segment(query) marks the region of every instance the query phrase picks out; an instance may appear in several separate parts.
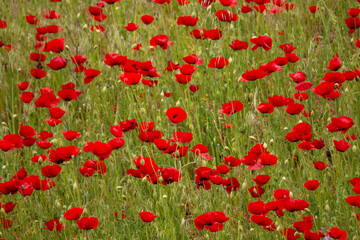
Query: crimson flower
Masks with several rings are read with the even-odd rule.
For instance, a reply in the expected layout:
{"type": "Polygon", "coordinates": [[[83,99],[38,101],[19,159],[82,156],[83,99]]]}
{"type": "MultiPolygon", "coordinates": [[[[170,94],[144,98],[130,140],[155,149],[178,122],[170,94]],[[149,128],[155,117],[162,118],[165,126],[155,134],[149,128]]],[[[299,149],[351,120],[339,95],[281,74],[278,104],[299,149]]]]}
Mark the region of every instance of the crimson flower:
{"type": "Polygon", "coordinates": [[[243,108],[243,104],[238,100],[234,100],[227,103],[225,103],[222,105],[222,109],[218,110],[219,113],[227,114],[229,116],[237,112],[240,112],[243,108]]]}
{"type": "Polygon", "coordinates": [[[139,215],[142,221],[145,222],[151,222],[158,216],[148,211],[142,211],[144,212],[140,212],[139,215]]]}
{"type": "Polygon", "coordinates": [[[207,212],[195,218],[194,221],[195,226],[198,230],[202,230],[205,228],[209,230],[211,232],[217,232],[222,230],[223,228],[223,223],[231,219],[229,218],[222,212],[207,212]]]}
{"type": "Polygon", "coordinates": [[[182,108],[178,107],[172,107],[167,110],[166,115],[172,123],[176,124],[181,122],[185,120],[187,118],[187,114],[182,108]]]}
{"type": "Polygon", "coordinates": [[[85,230],[96,229],[99,223],[98,218],[96,217],[82,217],[81,219],[77,220],[77,224],[79,228],[80,229],[85,230]]]}

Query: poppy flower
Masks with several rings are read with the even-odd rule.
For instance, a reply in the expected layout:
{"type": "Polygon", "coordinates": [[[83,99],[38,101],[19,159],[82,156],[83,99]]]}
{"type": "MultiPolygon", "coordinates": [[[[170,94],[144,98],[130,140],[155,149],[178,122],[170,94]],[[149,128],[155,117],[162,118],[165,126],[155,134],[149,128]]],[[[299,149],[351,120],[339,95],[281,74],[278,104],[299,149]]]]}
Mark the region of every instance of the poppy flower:
{"type": "Polygon", "coordinates": [[[240,188],[240,184],[238,180],[234,177],[232,177],[228,179],[223,181],[222,184],[225,188],[225,190],[230,194],[233,190],[234,192],[236,191],[240,188]]]}
{"type": "Polygon", "coordinates": [[[171,184],[171,183],[180,181],[182,175],[178,169],[172,168],[165,168],[161,173],[162,179],[163,177],[162,185],[164,185],[171,184]]]}
{"type": "Polygon", "coordinates": [[[223,228],[223,223],[231,219],[229,218],[222,212],[207,212],[195,218],[194,221],[195,226],[198,230],[202,230],[205,228],[211,232],[217,232],[222,230],[223,228]]]}
{"type": "Polygon", "coordinates": [[[258,215],[254,214],[253,216],[252,214],[251,221],[253,222],[257,224],[257,225],[264,226],[264,227],[268,226],[272,224],[273,220],[263,215],[258,215]]]}
{"type": "Polygon", "coordinates": [[[237,3],[237,0],[219,0],[220,3],[224,6],[232,7],[236,7],[237,3]]]}
{"type": "Polygon", "coordinates": [[[239,19],[239,16],[238,15],[227,10],[218,10],[215,14],[215,15],[218,19],[219,20],[223,22],[230,22],[235,21],[239,19]]]}
{"type": "Polygon", "coordinates": [[[310,5],[309,10],[311,13],[316,13],[320,8],[317,6],[311,6],[310,5]]]}
{"type": "Polygon", "coordinates": [[[196,30],[192,30],[190,33],[191,36],[194,36],[195,39],[206,39],[207,37],[207,31],[204,29],[194,29],[196,30]]]}
{"type": "Polygon", "coordinates": [[[49,166],[49,165],[41,168],[42,175],[43,174],[45,177],[49,178],[53,178],[57,176],[60,172],[62,169],[60,165],[53,165],[49,166]]]}
{"type": "Polygon", "coordinates": [[[126,29],[126,30],[131,32],[137,30],[139,27],[140,26],[134,23],[129,23],[127,24],[129,25],[123,27],[126,29]]]}
{"type": "Polygon", "coordinates": [[[329,62],[329,66],[327,68],[332,71],[337,71],[340,67],[341,69],[342,63],[340,59],[339,60],[339,56],[340,55],[337,54],[333,55],[333,60],[332,58],[329,62]]]}
{"type": "Polygon", "coordinates": [[[46,49],[55,53],[59,53],[63,51],[64,49],[64,38],[60,38],[58,39],[54,39],[46,43],[46,49]]]}
{"type": "Polygon", "coordinates": [[[349,34],[355,33],[354,32],[355,30],[360,27],[360,19],[357,17],[348,17],[350,18],[346,18],[345,21],[346,24],[349,29],[349,34]]]}
{"type": "Polygon", "coordinates": [[[240,112],[243,108],[243,104],[238,100],[234,100],[227,103],[225,103],[222,105],[222,109],[218,110],[219,113],[227,114],[229,116],[237,112],[240,112]]]}
{"type": "Polygon", "coordinates": [[[195,26],[199,19],[198,17],[186,16],[180,16],[182,17],[178,17],[177,21],[177,25],[194,26],[195,26]]]}
{"type": "Polygon", "coordinates": [[[182,108],[178,107],[172,107],[167,110],[166,115],[172,123],[176,124],[181,122],[185,120],[187,118],[187,114],[182,108]]]}
{"type": "Polygon", "coordinates": [[[25,125],[22,123],[21,122],[19,133],[22,137],[26,138],[30,138],[36,135],[37,134],[35,130],[30,126],[25,125]]]}
{"type": "Polygon", "coordinates": [[[169,39],[167,35],[156,35],[155,37],[151,38],[150,43],[150,45],[156,47],[156,46],[160,46],[163,50],[166,50],[170,44],[172,47],[173,43],[172,41],[169,41],[169,39]]]}
{"type": "Polygon", "coordinates": [[[23,91],[27,89],[29,85],[29,82],[25,81],[23,82],[17,84],[17,85],[19,89],[19,90],[23,91]]]}
{"type": "Polygon", "coordinates": [[[209,63],[208,67],[211,68],[216,68],[221,69],[228,65],[229,63],[229,62],[226,58],[222,57],[214,57],[216,58],[212,58],[209,63]]]}
{"type": "Polygon", "coordinates": [[[49,108],[49,111],[51,118],[56,119],[60,119],[66,112],[60,108],[56,107],[52,107],[54,108],[49,108]]]}
{"type": "Polygon", "coordinates": [[[256,38],[253,38],[249,41],[254,44],[256,44],[250,49],[253,51],[259,48],[260,47],[262,47],[265,51],[269,51],[271,49],[272,45],[272,39],[270,37],[266,36],[260,36],[256,38]]]}
{"type": "Polygon", "coordinates": [[[291,53],[295,50],[297,49],[297,48],[290,44],[282,44],[284,45],[279,45],[280,49],[286,53],[291,53]]]}
{"type": "Polygon", "coordinates": [[[351,144],[345,141],[341,140],[339,141],[333,140],[335,147],[336,150],[340,152],[345,152],[349,147],[350,149],[351,144]]]}
{"type": "Polygon", "coordinates": [[[199,89],[199,85],[190,85],[189,87],[190,91],[192,91],[194,93],[198,91],[199,89]]]}
{"type": "Polygon", "coordinates": [[[26,15],[26,20],[29,24],[36,25],[41,21],[35,16],[31,15],[26,15]]]}
{"type": "Polygon", "coordinates": [[[50,62],[50,63],[46,65],[53,70],[58,70],[66,67],[67,66],[67,62],[66,58],[59,56],[58,57],[54,57],[50,62]]]}
{"type": "Polygon", "coordinates": [[[295,89],[298,91],[305,91],[309,89],[313,86],[313,83],[305,81],[304,82],[298,83],[296,84],[295,89]]]}
{"type": "Polygon", "coordinates": [[[75,131],[62,131],[62,133],[67,140],[70,141],[74,140],[75,139],[80,137],[82,135],[79,132],[75,131]]]}
{"type": "Polygon", "coordinates": [[[270,179],[270,175],[266,175],[262,174],[261,175],[257,175],[254,179],[253,177],[252,179],[257,185],[262,186],[266,184],[270,179]]]}
{"type": "Polygon", "coordinates": [[[342,240],[346,240],[347,236],[347,232],[344,230],[342,230],[338,228],[333,227],[335,228],[331,228],[327,233],[327,234],[330,238],[342,240]]]}
{"type": "Polygon", "coordinates": [[[79,208],[75,207],[77,208],[72,208],[68,210],[65,212],[64,217],[67,220],[78,220],[81,216],[82,213],[84,209],[80,208],[79,208]]]}
{"type": "Polygon", "coordinates": [[[245,14],[248,13],[252,11],[252,9],[248,4],[246,5],[242,5],[241,8],[241,12],[245,14]]]}
{"type": "Polygon", "coordinates": [[[244,50],[248,48],[248,42],[246,42],[238,40],[235,40],[231,42],[232,43],[228,45],[232,48],[232,49],[236,51],[237,50],[244,50]]]}
{"type": "Polygon", "coordinates": [[[242,76],[241,81],[245,82],[252,81],[259,79],[261,79],[268,75],[267,73],[260,69],[253,69],[249,71],[247,69],[245,73],[242,74],[242,76]]]}
{"type": "Polygon", "coordinates": [[[154,17],[149,15],[143,15],[142,17],[141,15],[141,20],[144,24],[148,25],[152,23],[154,21],[154,17]]]}
{"type": "Polygon", "coordinates": [[[110,155],[113,149],[112,148],[109,144],[98,141],[94,142],[87,141],[87,144],[84,146],[83,151],[86,152],[90,152],[92,153],[100,159],[98,160],[103,160],[107,159],[110,155]]]}
{"type": "Polygon", "coordinates": [[[47,74],[47,72],[40,69],[32,69],[30,72],[30,73],[33,77],[37,79],[41,79],[45,77],[47,74]]]}
{"type": "Polygon", "coordinates": [[[218,39],[222,38],[222,31],[219,29],[212,29],[208,30],[203,30],[207,33],[205,33],[207,38],[211,39],[212,40],[220,40],[218,39]]]}
{"type": "Polygon", "coordinates": [[[54,10],[45,10],[43,11],[42,12],[42,16],[47,19],[56,19],[60,18],[61,14],[60,13],[56,13],[56,11],[54,10]]]}
{"type": "Polygon", "coordinates": [[[302,104],[294,103],[290,103],[292,104],[288,104],[287,108],[284,108],[284,109],[288,114],[293,115],[299,115],[304,109],[304,105],[302,104]]]}
{"type": "Polygon", "coordinates": [[[319,187],[320,183],[318,180],[310,180],[306,182],[305,181],[304,186],[305,188],[311,191],[315,190],[319,187]]]}
{"type": "Polygon", "coordinates": [[[302,101],[307,100],[309,96],[307,93],[295,93],[294,96],[295,99],[302,101]]]}
{"type": "Polygon", "coordinates": [[[94,31],[98,32],[102,32],[102,33],[106,31],[104,27],[100,25],[95,25],[93,26],[89,29],[93,32],[96,32],[94,31]]]}
{"type": "Polygon", "coordinates": [[[189,55],[183,58],[184,61],[188,64],[192,64],[201,65],[203,62],[203,60],[195,54],[190,54],[192,55],[189,55]]]}
{"type": "Polygon", "coordinates": [[[99,223],[98,218],[96,217],[83,217],[78,220],[77,219],[77,224],[79,228],[80,229],[85,230],[96,229],[99,223]]]}
{"type": "Polygon", "coordinates": [[[211,160],[213,159],[211,155],[207,153],[209,152],[208,148],[205,145],[201,144],[198,144],[194,146],[193,149],[189,150],[191,151],[197,155],[198,155],[205,159],[206,160],[211,160]]]}
{"type": "Polygon", "coordinates": [[[95,77],[96,77],[102,72],[99,70],[94,69],[90,68],[85,70],[85,76],[84,83],[87,84],[93,81],[95,77]]]}
{"type": "Polygon", "coordinates": [[[142,221],[145,222],[151,222],[158,216],[153,214],[153,213],[146,211],[142,211],[144,212],[140,212],[139,215],[142,221]]]}

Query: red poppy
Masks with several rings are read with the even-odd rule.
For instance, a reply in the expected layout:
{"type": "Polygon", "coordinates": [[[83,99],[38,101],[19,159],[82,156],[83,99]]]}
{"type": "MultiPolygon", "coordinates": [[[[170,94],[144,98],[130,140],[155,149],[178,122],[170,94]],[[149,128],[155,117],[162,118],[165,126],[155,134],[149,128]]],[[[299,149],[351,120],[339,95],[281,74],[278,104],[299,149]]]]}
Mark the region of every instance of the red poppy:
{"type": "Polygon", "coordinates": [[[129,23],[127,24],[129,25],[123,27],[126,29],[126,30],[131,32],[137,30],[139,27],[140,26],[134,23],[129,23]]]}
{"type": "Polygon", "coordinates": [[[156,46],[160,46],[163,50],[166,50],[170,44],[172,47],[173,43],[172,41],[169,41],[169,39],[167,35],[158,35],[150,39],[150,45],[156,47],[156,46]]]}
{"type": "Polygon", "coordinates": [[[147,211],[142,211],[144,212],[140,212],[139,215],[142,221],[145,222],[151,222],[158,216],[152,213],[147,211]]]}
{"type": "Polygon", "coordinates": [[[177,25],[194,26],[195,26],[199,19],[198,17],[186,16],[180,16],[182,17],[178,17],[177,21],[177,25]]]}
{"type": "Polygon", "coordinates": [[[54,57],[51,61],[50,59],[50,63],[46,65],[49,67],[53,70],[58,70],[66,67],[67,66],[67,62],[66,58],[59,56],[58,57],[54,57]]]}
{"type": "Polygon", "coordinates": [[[40,69],[32,69],[30,72],[30,73],[33,77],[37,79],[41,79],[45,77],[47,74],[47,72],[40,69]]]}
{"type": "Polygon", "coordinates": [[[77,208],[72,208],[68,210],[65,212],[64,217],[67,220],[78,220],[81,216],[82,213],[84,209],[80,208],[79,208],[75,207],[77,208]]]}
{"type": "Polygon", "coordinates": [[[246,42],[238,40],[235,40],[231,42],[232,43],[228,45],[234,50],[244,50],[248,48],[248,42],[246,42]]]}
{"type": "Polygon", "coordinates": [[[342,240],[346,240],[347,236],[347,232],[344,230],[342,230],[338,228],[333,227],[335,228],[331,228],[327,233],[327,234],[330,238],[342,240]]]}
{"type": "Polygon", "coordinates": [[[219,113],[227,114],[229,116],[237,112],[240,112],[243,108],[243,104],[238,100],[234,100],[227,103],[225,103],[222,105],[222,109],[218,110],[219,113]]]}
{"type": "Polygon", "coordinates": [[[100,159],[98,160],[103,160],[107,159],[110,155],[113,149],[112,148],[109,144],[104,143],[97,140],[98,141],[94,142],[87,141],[87,144],[84,146],[83,151],[86,152],[90,152],[92,153],[100,159]]]}
{"type": "Polygon", "coordinates": [[[62,170],[61,166],[57,165],[47,165],[49,166],[42,167],[41,170],[42,174],[46,177],[49,178],[53,178],[57,176],[60,172],[62,170]]]}
{"type": "Polygon", "coordinates": [[[145,24],[148,25],[152,23],[154,21],[154,17],[149,15],[144,15],[141,17],[141,21],[145,24]]]}
{"type": "Polygon", "coordinates": [[[246,72],[242,74],[242,76],[241,81],[245,82],[249,81],[253,81],[259,79],[261,79],[268,75],[267,73],[260,69],[253,69],[249,71],[247,69],[246,72]]]}
{"type": "Polygon", "coordinates": [[[209,68],[216,68],[221,69],[228,65],[229,63],[229,62],[226,58],[222,57],[216,57],[211,59],[208,65],[209,68]]]}
{"type": "Polygon", "coordinates": [[[77,219],[77,224],[79,228],[80,229],[85,230],[96,229],[99,223],[98,218],[96,217],[83,217],[78,220],[77,219]]]}
{"type": "Polygon", "coordinates": [[[80,148],[76,148],[76,147],[72,145],[70,146],[64,147],[60,147],[54,150],[54,149],[48,151],[49,157],[50,159],[48,160],[54,163],[59,164],[60,164],[64,162],[69,161],[77,156],[80,151],[80,148]]]}
{"type": "Polygon", "coordinates": [[[312,191],[317,189],[319,187],[320,183],[318,180],[310,180],[306,182],[305,181],[304,186],[305,188],[312,191]]]}
{"type": "Polygon", "coordinates": [[[182,108],[178,107],[172,107],[167,110],[166,115],[172,123],[176,124],[181,122],[185,120],[187,118],[187,114],[182,108]]]}
{"type": "Polygon", "coordinates": [[[309,10],[311,13],[316,13],[320,8],[317,6],[311,6],[310,5],[309,10]]]}
{"type": "Polygon", "coordinates": [[[333,140],[336,150],[340,152],[345,152],[349,147],[350,149],[351,144],[345,141],[341,140],[339,141],[333,140]]]}
{"type": "Polygon", "coordinates": [[[194,92],[194,93],[198,91],[199,89],[199,85],[190,85],[189,87],[190,91],[194,92]]]}
{"type": "Polygon", "coordinates": [[[262,47],[265,51],[269,51],[271,49],[272,45],[272,39],[270,37],[266,36],[260,36],[256,38],[253,38],[249,41],[254,44],[256,45],[251,48],[251,50],[255,51],[258,47],[262,47]]]}
{"type": "Polygon", "coordinates": [[[236,7],[237,3],[237,0],[219,0],[219,1],[223,6],[236,7]]]}
{"type": "Polygon", "coordinates": [[[229,218],[222,212],[207,212],[195,218],[194,221],[195,226],[198,230],[202,230],[205,228],[211,232],[217,232],[222,230],[223,228],[223,223],[231,219],[229,218]]]}
{"type": "Polygon", "coordinates": [[[218,10],[215,14],[215,15],[220,21],[225,22],[230,22],[235,21],[239,19],[239,16],[238,15],[227,10],[218,10]]]}
{"type": "Polygon", "coordinates": [[[29,24],[36,25],[41,21],[35,16],[31,15],[26,15],[26,20],[29,24]]]}

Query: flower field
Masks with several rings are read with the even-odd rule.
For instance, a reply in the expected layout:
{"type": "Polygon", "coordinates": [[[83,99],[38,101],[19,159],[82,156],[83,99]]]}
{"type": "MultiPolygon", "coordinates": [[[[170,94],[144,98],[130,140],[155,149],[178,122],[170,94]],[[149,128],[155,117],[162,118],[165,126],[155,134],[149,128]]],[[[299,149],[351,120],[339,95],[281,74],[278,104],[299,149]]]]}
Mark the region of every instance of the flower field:
{"type": "Polygon", "coordinates": [[[89,1],[69,0],[18,0],[3,2],[0,11],[0,191],[0,239],[150,239],[252,239],[261,240],[274,239],[301,240],[360,239],[360,167],[359,163],[360,73],[360,0],[110,0],[89,1]]]}

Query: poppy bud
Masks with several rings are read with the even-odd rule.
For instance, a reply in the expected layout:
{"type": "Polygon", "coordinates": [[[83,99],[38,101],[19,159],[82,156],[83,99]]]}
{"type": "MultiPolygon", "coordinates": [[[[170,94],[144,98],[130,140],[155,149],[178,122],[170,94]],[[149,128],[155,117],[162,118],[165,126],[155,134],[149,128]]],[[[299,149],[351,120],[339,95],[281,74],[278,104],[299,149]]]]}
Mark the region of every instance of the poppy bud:
{"type": "Polygon", "coordinates": [[[6,168],[5,164],[2,168],[2,169],[6,169],[6,168]]]}
{"type": "Polygon", "coordinates": [[[140,112],[144,114],[145,112],[146,114],[146,112],[145,108],[142,108],[141,107],[140,112]]]}
{"type": "Polygon", "coordinates": [[[78,185],[77,182],[74,182],[73,187],[74,189],[78,189],[78,185]]]}
{"type": "Polygon", "coordinates": [[[273,145],[274,141],[272,138],[270,141],[270,145],[273,145]]]}
{"type": "Polygon", "coordinates": [[[353,145],[352,150],[354,152],[356,152],[357,148],[356,145],[353,145]]]}
{"type": "Polygon", "coordinates": [[[65,45],[65,50],[66,48],[69,52],[70,51],[70,47],[67,45],[65,45]]]}
{"type": "Polygon", "coordinates": [[[118,191],[119,191],[124,187],[120,186],[117,186],[116,189],[118,191]]]}
{"type": "Polygon", "coordinates": [[[57,199],[56,198],[55,204],[57,207],[61,207],[61,204],[59,200],[57,199]]]}
{"type": "Polygon", "coordinates": [[[247,182],[245,180],[242,185],[242,189],[246,189],[247,187],[247,182]]]}
{"type": "Polygon", "coordinates": [[[84,24],[83,27],[84,31],[85,30],[88,28],[87,24],[84,24]]]}
{"type": "Polygon", "coordinates": [[[181,104],[179,99],[176,103],[176,105],[178,108],[181,104]]]}
{"type": "Polygon", "coordinates": [[[97,45],[95,45],[94,44],[93,49],[95,49],[99,46],[97,45]]]}
{"type": "Polygon", "coordinates": [[[311,210],[307,208],[304,209],[304,210],[309,213],[311,213],[311,210]]]}
{"type": "Polygon", "coordinates": [[[290,196],[288,197],[293,198],[293,194],[290,190],[289,195],[290,196]]]}
{"type": "Polygon", "coordinates": [[[329,212],[330,210],[330,206],[327,204],[326,204],[324,209],[325,209],[326,212],[329,212]]]}
{"type": "Polygon", "coordinates": [[[267,148],[268,147],[267,143],[265,143],[263,144],[264,148],[267,148]]]}
{"type": "Polygon", "coordinates": [[[17,71],[20,72],[22,71],[22,68],[18,68],[17,71]]]}
{"type": "Polygon", "coordinates": [[[249,136],[249,139],[257,141],[255,140],[257,140],[256,137],[252,136],[249,136]]]}
{"type": "MultiPolygon", "coordinates": [[[[163,195],[163,199],[167,199],[167,195],[163,195]]],[[[161,179],[161,181],[162,181],[162,180],[161,179]]]]}

